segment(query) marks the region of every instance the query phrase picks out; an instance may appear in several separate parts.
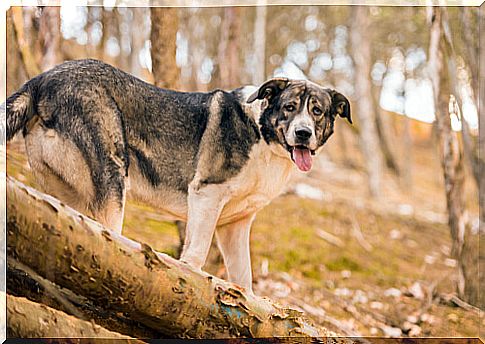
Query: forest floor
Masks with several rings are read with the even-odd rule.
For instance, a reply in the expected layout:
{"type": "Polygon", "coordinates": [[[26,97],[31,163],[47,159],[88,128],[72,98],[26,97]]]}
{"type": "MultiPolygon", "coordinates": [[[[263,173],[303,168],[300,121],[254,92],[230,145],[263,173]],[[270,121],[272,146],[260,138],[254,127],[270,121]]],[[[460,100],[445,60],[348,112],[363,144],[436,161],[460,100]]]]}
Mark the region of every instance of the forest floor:
{"type": "MultiPolygon", "coordinates": [[[[441,170],[435,149],[426,144],[414,146],[414,166],[412,188],[403,186],[393,175],[386,174],[383,184],[383,194],[379,200],[369,200],[364,175],[361,169],[349,168],[338,162],[332,163],[327,155],[317,161],[313,172],[307,175],[300,174],[289,184],[288,192],[278,198],[258,214],[251,232],[251,250],[255,293],[306,312],[315,322],[333,329],[338,326],[348,334],[371,336],[478,336],[479,324],[485,326],[485,319],[479,317],[477,312],[459,307],[442,297],[454,293],[456,280],[456,262],[450,258],[451,239],[447,225],[446,208],[441,170]]],[[[123,233],[130,238],[147,243],[156,250],[174,255],[179,243],[177,228],[173,223],[167,222],[152,208],[129,201],[127,206],[123,233]]],[[[35,187],[24,152],[23,142],[18,140],[8,145],[7,174],[35,187]]],[[[224,278],[224,269],[217,251],[213,250],[205,270],[224,278]]],[[[467,186],[467,200],[471,214],[476,217],[477,209],[474,187],[470,182],[467,186]]]]}

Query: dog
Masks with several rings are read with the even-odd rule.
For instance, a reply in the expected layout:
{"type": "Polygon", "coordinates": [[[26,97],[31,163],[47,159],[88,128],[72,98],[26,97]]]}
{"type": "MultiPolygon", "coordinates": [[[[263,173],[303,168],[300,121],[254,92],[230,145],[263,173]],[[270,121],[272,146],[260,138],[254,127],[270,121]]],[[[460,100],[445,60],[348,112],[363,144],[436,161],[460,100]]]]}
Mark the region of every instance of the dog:
{"type": "Polygon", "coordinates": [[[340,93],[308,81],[273,78],[258,87],[246,86],[230,91],[216,90],[206,93],[182,92],[158,88],[101,61],[87,59],[66,62],[29,80],[6,101],[7,141],[22,130],[30,166],[41,187],[73,208],[92,217],[111,230],[121,233],[127,193],[136,200],[149,204],[174,219],[188,223],[181,260],[196,270],[201,270],[205,263],[214,232],[224,260],[229,280],[252,292],[252,278],[249,244],[250,228],[257,212],[283,191],[295,170],[306,172],[312,168],[312,160],[333,133],[335,117],[339,116],[351,121],[349,100],[340,93]]]}

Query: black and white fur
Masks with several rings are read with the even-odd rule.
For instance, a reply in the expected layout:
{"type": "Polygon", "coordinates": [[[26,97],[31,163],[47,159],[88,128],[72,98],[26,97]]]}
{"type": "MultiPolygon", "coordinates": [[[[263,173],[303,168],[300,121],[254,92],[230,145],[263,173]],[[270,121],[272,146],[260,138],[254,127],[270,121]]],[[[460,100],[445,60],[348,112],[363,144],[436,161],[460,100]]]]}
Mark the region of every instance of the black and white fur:
{"type": "Polygon", "coordinates": [[[256,213],[282,192],[295,169],[295,151],[300,152],[300,165],[310,162],[308,152],[315,154],[333,132],[333,123],[337,114],[351,120],[348,100],[340,94],[309,82],[273,78],[258,88],[246,87],[229,92],[218,90],[207,93],[187,93],[157,88],[107,64],[94,60],[79,60],[64,63],[30,80],[6,101],[7,141],[19,131],[23,132],[30,166],[43,189],[79,211],[93,217],[107,227],[121,233],[126,196],[147,203],[174,219],[187,222],[187,232],[181,260],[200,270],[205,263],[214,231],[225,262],[229,279],[250,291],[252,281],[249,248],[249,232],[256,213]]]}

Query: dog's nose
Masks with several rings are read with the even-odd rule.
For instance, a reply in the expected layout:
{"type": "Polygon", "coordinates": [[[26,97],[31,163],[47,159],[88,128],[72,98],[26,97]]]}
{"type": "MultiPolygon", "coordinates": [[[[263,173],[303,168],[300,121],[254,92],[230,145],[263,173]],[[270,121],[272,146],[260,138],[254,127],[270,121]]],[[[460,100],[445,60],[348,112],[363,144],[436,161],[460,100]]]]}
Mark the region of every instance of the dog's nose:
{"type": "Polygon", "coordinates": [[[306,127],[302,127],[295,130],[295,135],[297,139],[302,140],[307,140],[311,137],[312,133],[312,131],[310,128],[306,127]]]}

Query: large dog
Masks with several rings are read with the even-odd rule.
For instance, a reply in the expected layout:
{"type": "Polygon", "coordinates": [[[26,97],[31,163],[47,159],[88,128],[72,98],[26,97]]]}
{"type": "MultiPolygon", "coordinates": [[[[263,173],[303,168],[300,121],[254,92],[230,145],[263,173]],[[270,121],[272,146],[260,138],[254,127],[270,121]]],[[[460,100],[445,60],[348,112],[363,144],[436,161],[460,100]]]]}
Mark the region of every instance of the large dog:
{"type": "Polygon", "coordinates": [[[207,93],[187,93],[157,88],[107,64],[93,59],[67,62],[31,79],[17,92],[7,99],[7,141],[22,129],[31,169],[45,191],[57,197],[79,211],[93,217],[110,229],[121,233],[126,194],[147,203],[170,215],[176,220],[187,221],[187,231],[181,260],[200,270],[205,263],[214,231],[224,259],[229,279],[252,292],[252,279],[249,248],[250,226],[257,212],[282,192],[294,170],[309,171],[312,166],[312,157],[333,133],[334,121],[338,114],[351,122],[349,101],[341,94],[308,81],[298,81],[281,78],[271,79],[259,87],[243,87],[230,92],[218,90],[207,93]]]}

